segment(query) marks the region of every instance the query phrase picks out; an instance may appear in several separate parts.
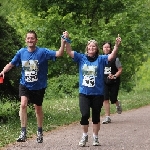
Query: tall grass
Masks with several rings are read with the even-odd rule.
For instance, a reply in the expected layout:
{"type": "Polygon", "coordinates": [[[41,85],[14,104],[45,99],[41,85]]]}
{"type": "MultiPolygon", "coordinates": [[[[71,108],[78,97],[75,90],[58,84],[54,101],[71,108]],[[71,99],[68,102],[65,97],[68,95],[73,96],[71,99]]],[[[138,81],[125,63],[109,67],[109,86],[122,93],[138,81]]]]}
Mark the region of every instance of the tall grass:
{"type": "MultiPolygon", "coordinates": [[[[78,102],[78,98],[70,99],[72,98],[67,98],[65,99],[56,99],[46,100],[43,102],[44,118],[44,128],[43,126],[44,132],[46,132],[52,130],[58,127],[58,126],[67,125],[80,120],[80,115],[78,102]]],[[[127,93],[122,91],[120,91],[119,95],[119,99],[122,103],[123,109],[123,111],[125,111],[141,107],[150,104],[150,96],[148,91],[136,92],[127,93]]],[[[11,119],[6,123],[5,124],[1,122],[0,125],[0,148],[5,146],[10,143],[12,143],[16,141],[16,139],[20,133],[20,122],[18,114],[17,116],[11,117],[11,119]]],[[[27,128],[28,134],[28,138],[32,138],[35,134],[37,129],[35,114],[33,109],[32,108],[28,108],[28,124],[27,128]]],[[[111,105],[111,113],[115,113],[116,112],[115,107],[114,105],[111,105]]],[[[104,110],[102,107],[102,110],[101,115],[104,115],[104,110]]]]}

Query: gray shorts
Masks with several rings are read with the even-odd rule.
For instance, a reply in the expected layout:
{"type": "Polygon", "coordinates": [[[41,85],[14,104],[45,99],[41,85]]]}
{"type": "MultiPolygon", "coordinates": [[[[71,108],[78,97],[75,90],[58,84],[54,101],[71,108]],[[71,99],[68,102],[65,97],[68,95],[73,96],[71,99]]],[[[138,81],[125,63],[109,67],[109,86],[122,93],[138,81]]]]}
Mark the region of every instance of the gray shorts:
{"type": "Polygon", "coordinates": [[[23,85],[20,84],[19,87],[19,97],[24,96],[26,96],[28,99],[28,103],[36,104],[38,106],[42,106],[44,96],[45,92],[45,88],[38,90],[30,90],[23,85]]]}

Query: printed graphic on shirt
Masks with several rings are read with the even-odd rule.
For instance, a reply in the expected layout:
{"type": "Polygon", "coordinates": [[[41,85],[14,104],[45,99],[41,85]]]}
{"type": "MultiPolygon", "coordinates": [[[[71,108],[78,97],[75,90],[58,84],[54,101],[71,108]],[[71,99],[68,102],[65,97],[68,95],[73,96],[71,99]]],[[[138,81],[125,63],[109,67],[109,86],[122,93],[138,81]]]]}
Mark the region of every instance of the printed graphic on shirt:
{"type": "Polygon", "coordinates": [[[97,75],[97,66],[87,66],[87,64],[84,64],[83,69],[82,67],[83,75],[83,81],[82,85],[89,87],[94,87],[95,85],[95,78],[97,75]]]}
{"type": "Polygon", "coordinates": [[[104,74],[111,74],[111,67],[105,67],[104,70],[104,74]]]}
{"type": "Polygon", "coordinates": [[[25,74],[25,81],[28,82],[34,82],[38,80],[37,71],[38,73],[38,60],[30,60],[26,61],[22,61],[22,66],[24,70],[25,74]]]}

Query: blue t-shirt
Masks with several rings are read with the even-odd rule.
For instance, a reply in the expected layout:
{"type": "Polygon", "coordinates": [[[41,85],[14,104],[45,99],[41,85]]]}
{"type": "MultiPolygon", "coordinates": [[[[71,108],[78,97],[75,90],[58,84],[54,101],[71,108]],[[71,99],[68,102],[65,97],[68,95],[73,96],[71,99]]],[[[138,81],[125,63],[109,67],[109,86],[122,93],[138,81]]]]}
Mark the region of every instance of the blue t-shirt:
{"type": "Polygon", "coordinates": [[[79,64],[79,93],[85,94],[88,95],[104,95],[104,68],[105,66],[108,62],[108,56],[106,55],[99,55],[97,59],[96,60],[92,62],[88,60],[86,55],[85,54],[77,53],[75,50],[74,54],[74,58],[73,60],[79,64]]]}
{"type": "Polygon", "coordinates": [[[46,48],[42,48],[36,47],[36,50],[33,52],[29,52],[27,48],[26,46],[26,48],[22,48],[18,51],[17,52],[13,59],[12,58],[11,64],[15,65],[16,66],[22,65],[22,69],[21,73],[20,84],[24,85],[26,87],[30,90],[37,90],[48,87],[47,86],[47,82],[48,66],[48,60],[52,60],[55,61],[56,59],[56,51],[50,50],[46,48]]]}

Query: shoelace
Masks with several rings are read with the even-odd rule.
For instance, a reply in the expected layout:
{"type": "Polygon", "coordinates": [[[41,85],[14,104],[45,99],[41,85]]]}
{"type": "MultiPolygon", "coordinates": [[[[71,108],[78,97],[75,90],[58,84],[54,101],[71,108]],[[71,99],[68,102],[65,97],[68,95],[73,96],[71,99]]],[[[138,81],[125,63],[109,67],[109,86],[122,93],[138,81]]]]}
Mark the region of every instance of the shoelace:
{"type": "Polygon", "coordinates": [[[99,143],[98,138],[94,138],[94,141],[99,143]]]}

